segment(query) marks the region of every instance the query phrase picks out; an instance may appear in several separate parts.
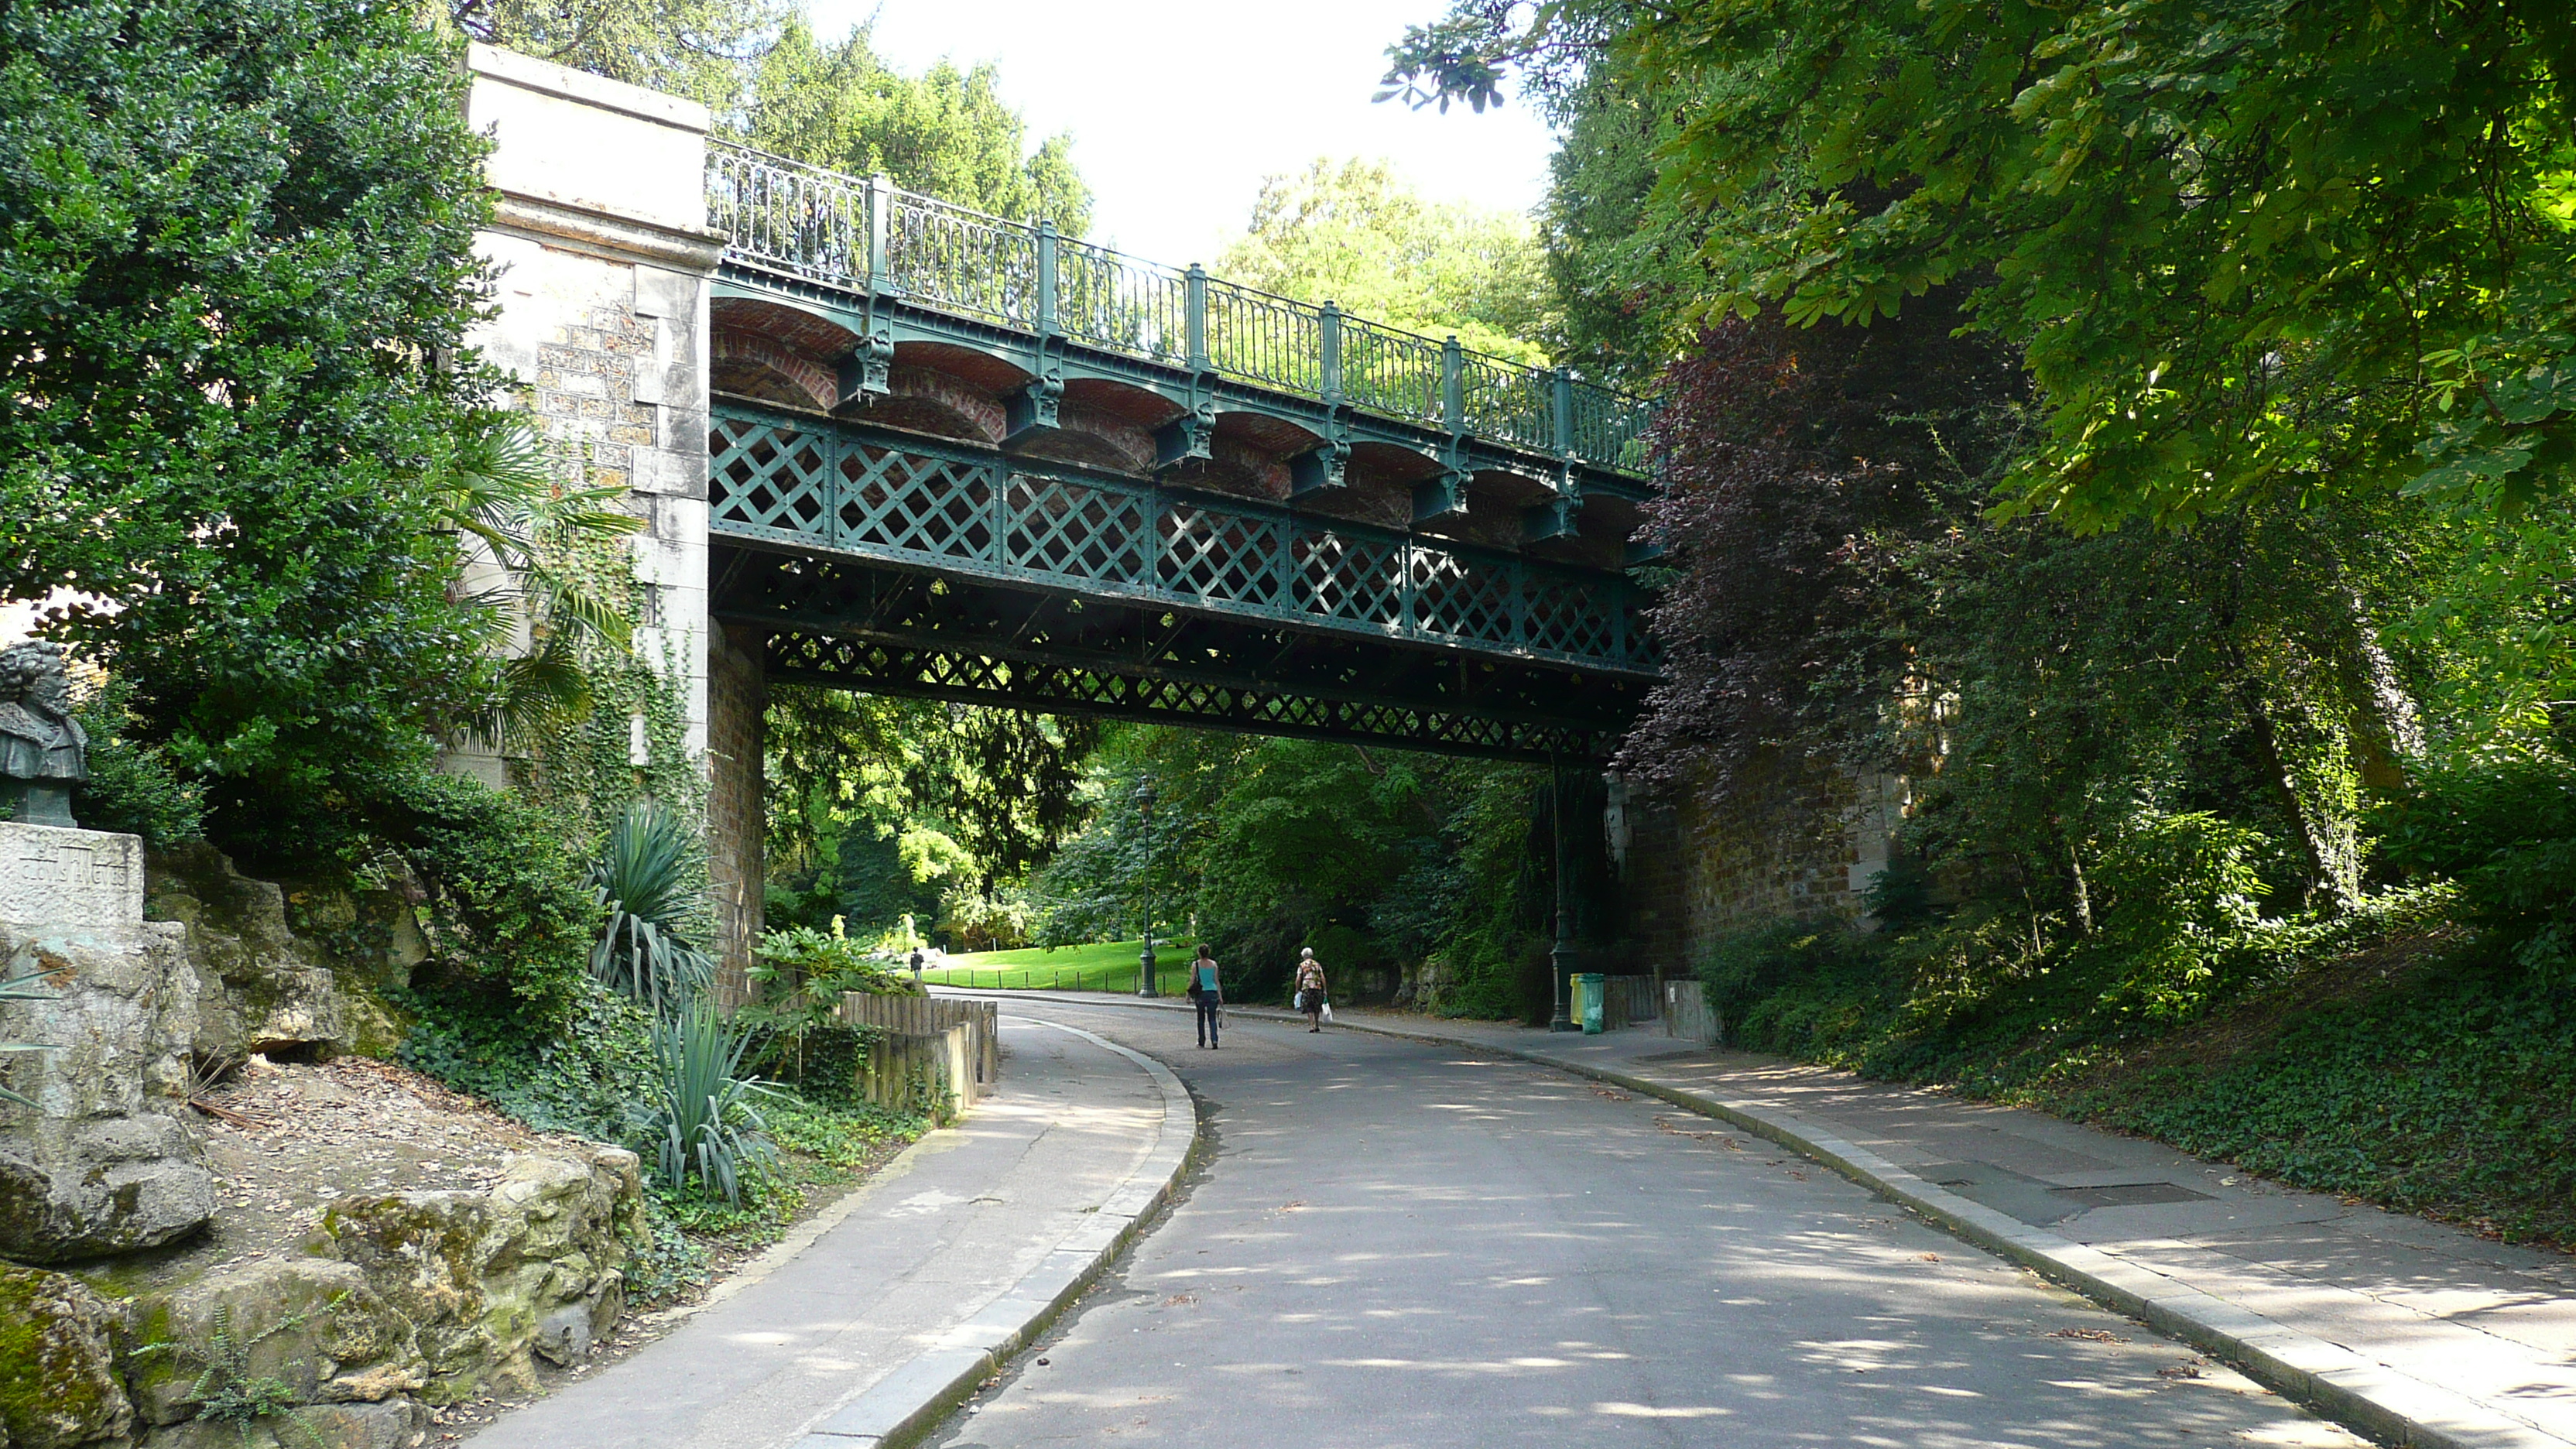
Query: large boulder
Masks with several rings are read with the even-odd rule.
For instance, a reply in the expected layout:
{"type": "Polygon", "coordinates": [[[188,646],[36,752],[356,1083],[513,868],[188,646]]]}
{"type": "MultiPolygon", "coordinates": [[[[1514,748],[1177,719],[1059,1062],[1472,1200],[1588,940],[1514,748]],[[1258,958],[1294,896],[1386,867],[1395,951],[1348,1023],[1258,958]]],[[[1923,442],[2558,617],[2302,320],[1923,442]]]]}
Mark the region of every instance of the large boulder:
{"type": "Polygon", "coordinates": [[[72,1277],[33,1268],[0,1264],[0,1445],[8,1449],[73,1449],[77,1446],[128,1444],[133,1415],[112,1360],[114,1313],[95,1293],[72,1277]]]}
{"type": "Polygon", "coordinates": [[[135,1407],[146,1422],[169,1426],[197,1420],[209,1399],[257,1382],[296,1404],[385,1402],[423,1387],[428,1374],[413,1325],[376,1291],[367,1274],[355,1264],[318,1259],[271,1259],[137,1300],[129,1312],[132,1343],[126,1358],[135,1407]]]}
{"type": "Polygon", "coordinates": [[[325,1215],[322,1227],[334,1255],[365,1270],[370,1285],[417,1328],[431,1377],[424,1396],[433,1403],[453,1402],[493,1388],[517,1392],[534,1386],[534,1355],[568,1363],[584,1355],[622,1313],[626,1239],[642,1233],[639,1164],[633,1152],[596,1146],[579,1155],[523,1154],[511,1157],[503,1181],[487,1192],[403,1192],[340,1200],[325,1215]]]}
{"type": "Polygon", "coordinates": [[[200,1060],[236,1061],[253,1052],[285,1057],[327,1049],[344,1037],[343,1005],[332,970],[319,949],[295,935],[287,922],[283,890],[276,884],[241,876],[221,852],[200,842],[153,852],[148,858],[145,913],[153,920],[175,922],[185,928],[188,954],[201,976],[191,1046],[200,1060]]]}
{"type": "Polygon", "coordinates": [[[193,1232],[212,1215],[216,1204],[213,1177],[201,1165],[182,1119],[196,1004],[195,979],[176,926],[151,924],[59,930],[0,922],[0,966],[13,975],[38,970],[51,972],[52,995],[38,1000],[0,1002],[0,1040],[49,1045],[55,1050],[14,1055],[8,1084],[36,1103],[34,1110],[0,1102],[0,1256],[27,1262],[53,1262],[159,1246],[193,1232]]]}

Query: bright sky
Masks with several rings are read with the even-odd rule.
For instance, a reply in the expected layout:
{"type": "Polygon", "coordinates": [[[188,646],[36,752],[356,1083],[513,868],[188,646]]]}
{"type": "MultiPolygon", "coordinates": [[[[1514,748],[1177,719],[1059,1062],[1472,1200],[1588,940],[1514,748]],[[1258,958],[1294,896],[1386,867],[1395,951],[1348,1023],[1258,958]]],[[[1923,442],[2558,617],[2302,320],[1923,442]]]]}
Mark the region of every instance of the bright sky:
{"type": "Polygon", "coordinates": [[[1253,5],[1242,0],[808,0],[818,35],[833,39],[874,12],[876,49],[897,68],[915,73],[939,59],[998,64],[1002,96],[1026,115],[1036,136],[1071,131],[1075,161],[1097,195],[1093,238],[1163,263],[1207,262],[1246,222],[1263,176],[1301,170],[1317,156],[1388,158],[1428,196],[1522,212],[1538,203],[1552,146],[1546,127],[1528,110],[1412,112],[1398,102],[1371,104],[1389,46],[1408,26],[1445,13],[1446,0],[1307,0],[1253,5]]]}

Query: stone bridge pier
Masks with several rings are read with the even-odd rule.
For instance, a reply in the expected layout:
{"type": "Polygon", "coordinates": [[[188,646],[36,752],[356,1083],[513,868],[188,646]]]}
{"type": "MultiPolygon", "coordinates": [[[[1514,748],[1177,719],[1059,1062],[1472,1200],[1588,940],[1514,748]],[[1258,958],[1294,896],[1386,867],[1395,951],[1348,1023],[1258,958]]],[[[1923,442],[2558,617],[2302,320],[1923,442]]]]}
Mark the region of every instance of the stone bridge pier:
{"type": "MultiPolygon", "coordinates": [[[[486,358],[515,378],[514,403],[532,414],[542,435],[595,486],[623,486],[628,510],[644,522],[631,545],[642,610],[635,648],[677,691],[686,725],[682,745],[706,779],[710,859],[728,981],[737,983],[759,925],[763,682],[757,642],[738,646],[710,622],[707,445],[710,404],[710,287],[725,240],[707,227],[703,177],[710,115],[704,106],[478,44],[470,48],[469,120],[496,141],[488,166],[493,218],[477,240],[494,270],[497,314],[474,338],[486,358]]],[[[506,786],[508,761],[470,748],[452,757],[450,766],[506,786]]],[[[633,763],[646,764],[651,746],[637,728],[633,763]]]]}

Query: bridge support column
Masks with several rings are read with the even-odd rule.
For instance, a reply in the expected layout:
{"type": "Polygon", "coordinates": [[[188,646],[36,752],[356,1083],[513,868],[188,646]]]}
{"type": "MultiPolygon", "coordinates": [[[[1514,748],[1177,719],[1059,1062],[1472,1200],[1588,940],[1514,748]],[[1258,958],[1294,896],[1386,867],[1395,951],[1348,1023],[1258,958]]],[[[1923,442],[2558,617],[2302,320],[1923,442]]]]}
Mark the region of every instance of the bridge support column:
{"type": "Polygon", "coordinates": [[[1568,767],[1561,761],[1552,762],[1550,812],[1554,858],[1553,881],[1553,943],[1549,957],[1555,998],[1548,1029],[1561,1033],[1580,1029],[1571,1016],[1571,979],[1577,956],[1574,940],[1575,895],[1568,813],[1568,767]]]}
{"type": "Polygon", "coordinates": [[[729,1007],[747,1001],[750,949],[763,928],[766,680],[759,633],[741,626],[715,628],[709,637],[708,738],[708,826],[709,872],[719,918],[719,998],[729,1007]]]}

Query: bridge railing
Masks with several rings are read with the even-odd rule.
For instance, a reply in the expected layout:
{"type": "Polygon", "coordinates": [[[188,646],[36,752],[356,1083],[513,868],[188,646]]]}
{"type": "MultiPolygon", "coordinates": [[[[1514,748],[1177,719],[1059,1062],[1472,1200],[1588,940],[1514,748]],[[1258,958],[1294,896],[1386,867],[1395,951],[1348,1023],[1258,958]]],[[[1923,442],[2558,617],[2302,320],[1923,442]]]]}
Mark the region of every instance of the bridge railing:
{"type": "Polygon", "coordinates": [[[882,177],[865,180],[726,143],[709,143],[707,189],[710,225],[728,237],[727,257],[740,263],[1159,363],[1217,374],[1266,388],[1625,472],[1644,473],[1647,401],[1575,378],[1566,368],[1535,368],[1348,315],[1334,305],[1306,303],[1209,276],[1201,267],[1173,268],[1059,236],[1051,223],[1019,223],[898,189],[882,177]]]}

